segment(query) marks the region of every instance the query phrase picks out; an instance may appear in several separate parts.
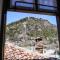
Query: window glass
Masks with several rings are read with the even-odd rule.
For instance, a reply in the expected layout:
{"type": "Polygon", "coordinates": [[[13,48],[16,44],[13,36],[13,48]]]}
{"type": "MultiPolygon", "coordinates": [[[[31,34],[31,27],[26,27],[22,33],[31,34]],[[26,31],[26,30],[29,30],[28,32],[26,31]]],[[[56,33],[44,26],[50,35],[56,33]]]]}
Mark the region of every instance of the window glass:
{"type": "Polygon", "coordinates": [[[50,59],[50,60],[54,58],[57,59],[55,58],[59,59],[59,55],[58,54],[59,49],[58,34],[56,20],[56,16],[47,15],[41,14],[28,13],[20,12],[16,12],[8,11],[7,14],[7,20],[6,24],[7,22],[6,27],[5,43],[4,52],[4,60],[7,60],[5,59],[10,60],[17,60],[21,59],[25,60],[34,59],[42,59],[40,60],[47,58],[45,59],[50,59]]]}
{"type": "Polygon", "coordinates": [[[38,4],[40,4],[39,7],[39,9],[51,10],[56,11],[57,10],[56,6],[57,8],[56,0],[38,0],[38,4]]]}
{"type": "MultiPolygon", "coordinates": [[[[41,10],[39,9],[51,10],[56,11],[57,10],[56,6],[57,8],[56,0],[38,0],[38,9],[41,10]]],[[[28,7],[32,9],[32,8],[35,9],[36,5],[32,3],[34,3],[34,0],[10,0],[11,2],[10,8],[11,7],[16,6],[18,8],[19,7],[27,7],[28,10],[28,7]],[[15,2],[18,1],[20,2],[15,2]],[[31,3],[33,4],[28,4],[31,3]],[[27,3],[26,4],[26,2],[27,2],[27,3]],[[16,5],[15,6],[15,4],[16,4],[16,5]]],[[[21,8],[21,9],[22,9],[23,8],[21,8]]],[[[25,9],[26,8],[24,8],[24,9],[25,9]]]]}
{"type": "Polygon", "coordinates": [[[49,10],[48,11],[50,10],[55,11],[58,9],[54,7],[45,6],[43,5],[39,5],[39,9],[49,10]]]}
{"type": "Polygon", "coordinates": [[[44,5],[53,6],[57,6],[56,1],[57,0],[38,0],[38,3],[44,5]]]}
{"type": "Polygon", "coordinates": [[[31,3],[33,3],[34,0],[10,0],[12,5],[14,6],[16,1],[26,2],[31,3]]]}
{"type": "Polygon", "coordinates": [[[19,6],[26,7],[32,7],[33,9],[33,4],[29,4],[25,3],[16,2],[16,7],[21,7],[19,6]]]}

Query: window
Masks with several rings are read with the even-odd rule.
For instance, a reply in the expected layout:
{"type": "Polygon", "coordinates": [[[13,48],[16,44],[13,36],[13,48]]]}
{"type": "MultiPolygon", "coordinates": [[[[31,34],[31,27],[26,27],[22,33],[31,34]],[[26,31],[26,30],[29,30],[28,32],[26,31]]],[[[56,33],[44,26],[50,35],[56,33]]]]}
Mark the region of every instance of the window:
{"type": "Polygon", "coordinates": [[[43,5],[54,6],[58,6],[56,4],[56,0],[38,0],[38,3],[43,5]]]}
{"type": "MultiPolygon", "coordinates": [[[[59,47],[58,38],[58,34],[56,20],[56,15],[57,9],[56,0],[10,0],[10,6],[8,7],[6,13],[7,11],[7,15],[3,14],[3,17],[5,17],[1,20],[5,20],[4,18],[6,17],[6,27],[5,39],[4,54],[4,60],[13,60],[17,59],[15,60],[24,59],[41,59],[41,60],[46,58],[47,59],[53,60],[54,59],[60,59],[59,54],[58,56],[59,47]],[[41,13],[40,12],[44,14],[39,14],[38,14],[39,11],[39,13],[41,13]],[[47,14],[49,15],[45,15],[45,13],[49,13],[47,14]],[[51,14],[50,16],[49,14],[50,12],[51,14]],[[37,12],[38,13],[36,13],[34,13],[35,12],[37,12]],[[20,12],[17,11],[19,10],[20,12]],[[55,15],[52,14],[54,13],[55,15]],[[31,12],[32,12],[33,12],[32,14],[31,12]]],[[[5,24],[4,21],[3,23],[2,26],[4,27],[4,25],[3,24],[5,24]]],[[[4,33],[4,29],[2,32],[4,33]]],[[[4,11],[5,13],[5,8],[4,11]]]]}
{"type": "Polygon", "coordinates": [[[15,2],[18,1],[22,2],[33,3],[35,1],[33,0],[10,0],[12,3],[12,5],[15,5],[15,2]]]}
{"type": "Polygon", "coordinates": [[[40,9],[52,10],[56,10],[57,4],[56,5],[56,0],[38,0],[39,3],[37,4],[41,4],[39,6],[40,9]]]}
{"type": "Polygon", "coordinates": [[[45,11],[43,10],[48,10],[46,11],[50,12],[48,11],[55,12],[57,11],[57,7],[56,0],[37,0],[37,2],[34,0],[9,0],[11,1],[10,6],[10,8],[16,7],[13,9],[18,9],[16,10],[22,9],[35,10],[39,11],[41,10],[45,11]],[[39,8],[36,8],[37,7],[39,8]]]}
{"type": "Polygon", "coordinates": [[[11,4],[10,3],[11,7],[14,6],[19,7],[23,6],[21,7],[28,7],[32,8],[33,6],[32,2],[33,4],[34,2],[34,0],[29,0],[31,1],[27,0],[10,0],[11,4]]]}
{"type": "Polygon", "coordinates": [[[16,6],[28,7],[33,8],[33,5],[31,4],[20,2],[16,2],[16,6]]]}
{"type": "Polygon", "coordinates": [[[59,58],[59,54],[58,56],[57,52],[59,49],[58,38],[57,27],[56,20],[56,16],[49,15],[37,14],[31,13],[21,12],[17,12],[7,11],[7,20],[6,24],[7,22],[6,27],[6,33],[5,37],[6,35],[5,43],[5,47],[4,58],[7,59],[14,59],[12,60],[17,59],[15,60],[20,59],[42,59],[46,58],[47,55],[47,58],[55,56],[53,57],[55,58],[59,58]]]}

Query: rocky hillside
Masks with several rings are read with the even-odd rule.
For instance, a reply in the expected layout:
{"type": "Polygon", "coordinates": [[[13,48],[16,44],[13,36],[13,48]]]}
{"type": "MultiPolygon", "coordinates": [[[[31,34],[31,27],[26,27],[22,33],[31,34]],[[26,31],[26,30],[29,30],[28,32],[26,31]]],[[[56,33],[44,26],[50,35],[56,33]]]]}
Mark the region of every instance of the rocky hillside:
{"type": "Polygon", "coordinates": [[[54,43],[55,44],[57,45],[58,43],[57,39],[58,41],[57,35],[58,37],[57,32],[57,26],[56,26],[52,24],[47,20],[40,18],[40,19],[33,17],[27,17],[22,19],[21,19],[18,21],[8,24],[6,28],[6,40],[12,41],[16,43],[17,45],[17,42],[19,46],[34,46],[35,44],[35,38],[40,37],[42,36],[44,41],[46,41],[43,43],[48,44],[53,44],[55,47],[54,43]]]}

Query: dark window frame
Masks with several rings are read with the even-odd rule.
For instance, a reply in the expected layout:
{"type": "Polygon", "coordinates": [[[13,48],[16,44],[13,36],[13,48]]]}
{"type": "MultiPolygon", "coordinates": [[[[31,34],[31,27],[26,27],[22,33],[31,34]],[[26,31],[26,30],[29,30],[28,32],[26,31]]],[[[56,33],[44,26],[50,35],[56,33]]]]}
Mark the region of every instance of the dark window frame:
{"type": "Polygon", "coordinates": [[[55,15],[57,19],[57,23],[58,33],[59,47],[59,52],[60,50],[60,25],[59,27],[60,23],[60,20],[59,22],[60,18],[60,11],[59,13],[60,8],[59,5],[60,7],[59,0],[57,2],[58,7],[57,5],[58,10],[57,13],[55,12],[44,10],[46,11],[42,10],[38,11],[37,9],[38,9],[37,5],[36,0],[35,1],[36,9],[35,10],[31,10],[27,9],[28,10],[24,9],[26,10],[22,9],[16,9],[16,7],[12,8],[9,8],[10,2],[10,0],[3,0],[3,6],[2,10],[3,8],[2,13],[1,19],[2,17],[1,23],[0,36],[0,43],[1,49],[2,51],[0,56],[1,56],[0,60],[4,60],[4,47],[5,37],[5,33],[6,21],[6,17],[7,11],[16,11],[20,12],[18,11],[23,12],[27,12],[28,14],[28,12],[32,13],[33,12],[39,14],[37,13],[41,14],[40,13],[51,15],[55,15]]]}
{"type": "MultiPolygon", "coordinates": [[[[38,0],[34,0],[34,2],[33,3],[29,3],[29,2],[17,1],[15,2],[15,6],[12,5],[11,3],[10,5],[12,5],[11,7],[9,8],[9,10],[12,10],[15,11],[15,10],[30,10],[30,11],[37,11],[37,12],[56,13],[56,11],[55,10],[50,10],[51,9],[47,10],[47,9],[43,9],[42,8],[40,10],[39,5],[41,6],[50,7],[50,8],[57,8],[53,6],[48,6],[48,5],[38,4],[38,0]],[[34,6],[33,8],[29,8],[29,7],[22,7],[20,6],[20,8],[18,6],[16,7],[16,3],[19,2],[19,3],[32,4],[34,6]]],[[[12,3],[12,2],[11,2],[12,3]]]]}

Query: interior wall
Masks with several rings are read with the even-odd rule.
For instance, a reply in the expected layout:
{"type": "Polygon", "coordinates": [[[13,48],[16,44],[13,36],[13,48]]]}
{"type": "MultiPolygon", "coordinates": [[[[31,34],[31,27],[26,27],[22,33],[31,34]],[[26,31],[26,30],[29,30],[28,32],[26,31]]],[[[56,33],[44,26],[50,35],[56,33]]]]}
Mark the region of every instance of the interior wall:
{"type": "Polygon", "coordinates": [[[2,45],[1,34],[1,26],[2,14],[2,10],[3,0],[0,0],[0,60],[3,60],[3,55],[1,51],[2,49],[2,45]]]}
{"type": "Polygon", "coordinates": [[[57,24],[58,30],[58,34],[59,46],[59,55],[60,53],[60,0],[57,0],[57,24]]]}
{"type": "Polygon", "coordinates": [[[3,0],[0,0],[0,29],[1,27],[1,20],[2,8],[2,4],[3,0]]]}

